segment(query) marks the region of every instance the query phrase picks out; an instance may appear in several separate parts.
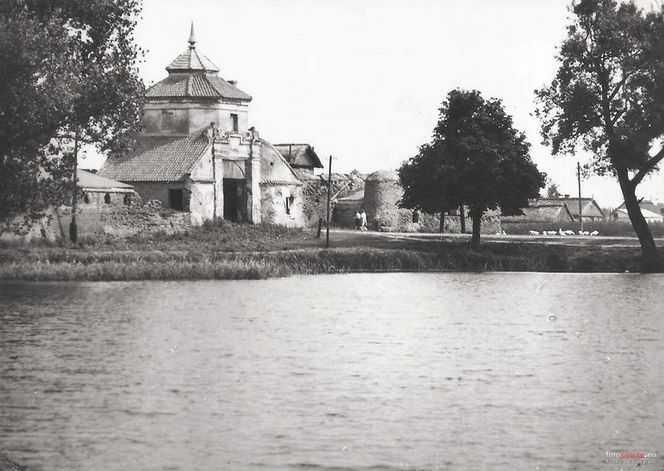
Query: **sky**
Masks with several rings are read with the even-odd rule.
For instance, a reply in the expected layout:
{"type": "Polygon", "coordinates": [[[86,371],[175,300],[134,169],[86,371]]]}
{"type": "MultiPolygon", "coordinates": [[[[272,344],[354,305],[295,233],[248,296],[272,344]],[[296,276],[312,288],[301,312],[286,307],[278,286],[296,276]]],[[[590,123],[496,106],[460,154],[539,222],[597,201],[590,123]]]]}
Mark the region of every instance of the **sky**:
{"type": "MultiPolygon", "coordinates": [[[[144,0],[143,12],[135,33],[137,44],[147,52],[139,71],[148,86],[166,77],[165,67],[188,46],[190,22],[194,22],[198,49],[220,68],[220,75],[227,80],[238,80],[238,87],[252,95],[249,119],[261,136],[273,143],[310,143],[324,162],[333,155],[333,171],[393,169],[417,153],[418,146],[429,141],[438,116],[438,108],[450,89],[479,89],[485,97],[501,98],[517,129],[524,131],[531,145],[532,160],[558,185],[562,193],[577,194],[576,161],[586,162],[587,155],[552,157],[550,150],[541,144],[539,121],[534,115],[534,90],[551,82],[557,68],[555,60],[556,48],[564,38],[570,0],[245,0],[144,0]]],[[[617,182],[610,178],[583,178],[583,196],[594,196],[602,207],[617,207],[622,201],[617,182]]],[[[664,202],[664,171],[641,184],[639,195],[664,202]]],[[[637,0],[638,5],[649,8],[652,0],[637,0]]]]}

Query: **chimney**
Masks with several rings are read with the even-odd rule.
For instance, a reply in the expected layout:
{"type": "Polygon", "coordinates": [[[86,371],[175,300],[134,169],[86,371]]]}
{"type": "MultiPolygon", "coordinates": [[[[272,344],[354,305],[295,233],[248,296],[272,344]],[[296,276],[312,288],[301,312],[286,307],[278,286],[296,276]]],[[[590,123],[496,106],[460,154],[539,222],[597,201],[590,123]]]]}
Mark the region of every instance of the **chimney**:
{"type": "Polygon", "coordinates": [[[233,86],[237,86],[237,80],[228,80],[228,83],[233,86]]]}

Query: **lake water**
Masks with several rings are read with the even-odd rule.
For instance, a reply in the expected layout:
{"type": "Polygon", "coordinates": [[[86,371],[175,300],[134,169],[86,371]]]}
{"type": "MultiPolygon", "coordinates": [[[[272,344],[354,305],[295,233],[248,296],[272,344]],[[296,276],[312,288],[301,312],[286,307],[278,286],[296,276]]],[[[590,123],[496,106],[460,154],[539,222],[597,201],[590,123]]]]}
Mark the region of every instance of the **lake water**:
{"type": "Polygon", "coordinates": [[[513,273],[463,274],[396,274],[316,276],[260,281],[139,282],[116,283],[0,283],[0,451],[30,470],[372,470],[500,469],[531,470],[588,470],[637,469],[635,464],[606,463],[608,452],[658,453],[657,464],[643,463],[639,469],[662,470],[664,446],[664,275],[592,275],[513,273]]]}

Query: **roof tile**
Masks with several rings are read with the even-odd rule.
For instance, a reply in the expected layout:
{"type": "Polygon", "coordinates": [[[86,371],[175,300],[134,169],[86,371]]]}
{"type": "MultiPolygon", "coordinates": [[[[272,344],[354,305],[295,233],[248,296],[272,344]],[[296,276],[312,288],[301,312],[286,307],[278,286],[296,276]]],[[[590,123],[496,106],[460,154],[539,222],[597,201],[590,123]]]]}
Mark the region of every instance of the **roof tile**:
{"type": "Polygon", "coordinates": [[[198,71],[219,72],[219,68],[204,55],[198,52],[192,45],[175,59],[167,66],[166,70],[170,72],[183,72],[198,71]]]}
{"type": "Polygon", "coordinates": [[[209,73],[171,73],[168,77],[154,85],[146,92],[146,98],[210,98],[217,99],[222,98],[245,101],[250,101],[252,97],[215,74],[209,73]]]}
{"type": "Polygon", "coordinates": [[[120,157],[109,157],[98,173],[102,176],[122,181],[181,181],[188,174],[204,153],[211,145],[205,133],[201,132],[185,137],[155,136],[143,136],[138,139],[137,147],[128,155],[120,157]]]}

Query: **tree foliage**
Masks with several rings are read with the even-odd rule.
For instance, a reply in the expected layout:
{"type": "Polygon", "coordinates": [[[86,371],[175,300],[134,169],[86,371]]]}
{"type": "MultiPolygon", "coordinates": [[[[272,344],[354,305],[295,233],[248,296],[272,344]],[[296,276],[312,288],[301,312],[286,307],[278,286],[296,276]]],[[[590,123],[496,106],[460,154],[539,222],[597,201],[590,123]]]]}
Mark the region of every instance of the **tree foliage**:
{"type": "Polygon", "coordinates": [[[557,184],[553,182],[550,182],[547,187],[546,190],[546,196],[549,198],[559,198],[561,195],[557,184]]]}
{"type": "Polygon", "coordinates": [[[544,184],[544,176],[529,158],[529,146],[523,133],[514,129],[512,119],[505,111],[500,100],[495,99],[485,100],[478,91],[452,90],[441,106],[439,120],[435,128],[432,143],[422,146],[418,155],[406,162],[398,171],[404,189],[403,206],[427,212],[464,205],[469,208],[469,215],[473,221],[473,245],[479,244],[481,219],[487,210],[500,208],[505,215],[522,214],[520,209],[528,205],[528,198],[537,197],[544,184]]]}
{"type": "Polygon", "coordinates": [[[37,215],[50,205],[64,203],[71,193],[74,162],[74,142],[94,144],[99,151],[121,152],[131,141],[132,134],[138,129],[144,88],[135,66],[142,53],[133,43],[133,31],[140,8],[140,0],[87,0],[83,2],[67,0],[6,0],[0,4],[0,218],[20,214],[37,215]]]}
{"type": "Polygon", "coordinates": [[[571,8],[572,18],[558,55],[559,69],[550,85],[536,92],[538,107],[537,113],[542,123],[542,135],[555,154],[570,154],[581,148],[592,153],[594,158],[590,168],[600,175],[611,174],[618,179],[632,223],[641,243],[644,257],[656,260],[657,252],[649,228],[641,213],[635,193],[636,187],[647,175],[656,170],[664,155],[664,149],[654,153],[664,136],[664,25],[662,9],[646,14],[632,3],[619,3],[614,0],[581,0],[573,3],[571,8]]]}

